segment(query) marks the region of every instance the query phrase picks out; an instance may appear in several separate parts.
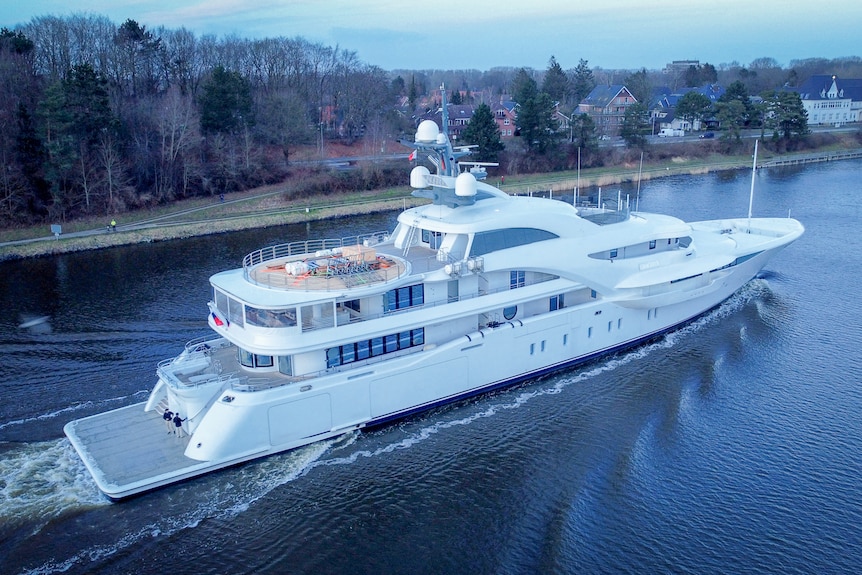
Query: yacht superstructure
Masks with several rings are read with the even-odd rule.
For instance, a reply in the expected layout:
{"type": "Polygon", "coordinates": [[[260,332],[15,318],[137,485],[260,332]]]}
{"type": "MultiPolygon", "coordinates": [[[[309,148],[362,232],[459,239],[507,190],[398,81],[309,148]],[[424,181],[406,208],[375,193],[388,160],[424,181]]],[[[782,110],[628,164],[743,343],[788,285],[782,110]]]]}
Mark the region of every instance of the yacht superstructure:
{"type": "Polygon", "coordinates": [[[431,202],[400,213],[395,230],[342,239],[303,242],[265,248],[245,256],[241,268],[214,274],[208,321],[215,335],[188,343],[180,355],[158,364],[158,381],[147,402],[70,422],[64,429],[103,492],[115,500],[230,465],[308,444],[572,365],[653,338],[713,308],[754,277],[770,258],[804,232],[801,223],[789,218],[743,218],[687,223],[667,215],[574,206],[557,200],[510,196],[484,181],[483,166],[459,161],[467,152],[454,147],[433,121],[420,123],[412,147],[429,161],[414,168],[409,179],[415,194],[431,202]],[[187,438],[180,441],[165,433],[164,410],[180,415],[187,438]]]}

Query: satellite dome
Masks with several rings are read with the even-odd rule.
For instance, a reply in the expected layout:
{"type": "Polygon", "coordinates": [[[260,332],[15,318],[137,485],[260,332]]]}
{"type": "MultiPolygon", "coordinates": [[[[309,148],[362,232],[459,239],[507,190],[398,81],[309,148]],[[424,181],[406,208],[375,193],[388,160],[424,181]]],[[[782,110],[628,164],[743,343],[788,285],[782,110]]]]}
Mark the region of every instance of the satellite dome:
{"type": "Polygon", "coordinates": [[[410,177],[410,187],[418,189],[425,188],[428,186],[426,178],[430,175],[430,171],[424,166],[417,166],[411,170],[410,177]]]}
{"type": "Polygon", "coordinates": [[[432,143],[436,142],[439,134],[439,129],[436,123],[431,120],[423,120],[418,127],[415,136],[415,141],[423,143],[432,143]]]}
{"type": "Polygon", "coordinates": [[[471,197],[476,195],[477,191],[477,181],[473,175],[467,171],[458,175],[455,182],[455,195],[461,197],[471,197]]]}

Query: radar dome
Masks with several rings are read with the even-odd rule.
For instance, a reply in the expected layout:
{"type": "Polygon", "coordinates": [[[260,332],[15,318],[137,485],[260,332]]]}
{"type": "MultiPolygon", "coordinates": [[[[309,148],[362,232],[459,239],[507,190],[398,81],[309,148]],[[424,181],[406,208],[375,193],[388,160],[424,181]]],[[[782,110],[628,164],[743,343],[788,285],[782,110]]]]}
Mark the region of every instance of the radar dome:
{"type": "Polygon", "coordinates": [[[477,191],[477,181],[473,175],[467,172],[465,172],[458,175],[455,182],[455,195],[461,197],[471,197],[476,195],[477,191]]]}
{"type": "Polygon", "coordinates": [[[418,127],[415,136],[415,141],[423,143],[436,143],[439,133],[439,129],[436,123],[431,120],[423,120],[418,127]]]}
{"type": "Polygon", "coordinates": [[[413,188],[420,189],[428,186],[426,178],[430,175],[430,171],[424,166],[417,166],[411,170],[410,177],[410,186],[413,188]]]}

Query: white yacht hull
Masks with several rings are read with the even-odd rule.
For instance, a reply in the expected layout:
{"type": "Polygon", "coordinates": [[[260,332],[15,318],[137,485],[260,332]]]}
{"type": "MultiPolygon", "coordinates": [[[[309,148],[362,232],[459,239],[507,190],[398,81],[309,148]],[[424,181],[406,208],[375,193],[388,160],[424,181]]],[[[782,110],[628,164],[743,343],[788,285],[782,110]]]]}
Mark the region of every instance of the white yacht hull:
{"type": "MultiPolygon", "coordinates": [[[[648,311],[629,301],[598,300],[530,318],[508,322],[392,359],[314,379],[309,385],[291,385],[253,393],[226,392],[232,401],[215,401],[189,438],[179,439],[160,426],[161,413],[152,410],[155,399],[68,423],[65,431],[102,491],[111,499],[118,500],[206,473],[388,421],[565,368],[647,341],[694,319],[721,303],[749,281],[778,249],[763,252],[710,284],[690,291],[690,297],[648,311]],[[141,460],[148,464],[139,470],[141,460]]],[[[160,381],[153,393],[156,398],[168,387],[160,381]]]]}

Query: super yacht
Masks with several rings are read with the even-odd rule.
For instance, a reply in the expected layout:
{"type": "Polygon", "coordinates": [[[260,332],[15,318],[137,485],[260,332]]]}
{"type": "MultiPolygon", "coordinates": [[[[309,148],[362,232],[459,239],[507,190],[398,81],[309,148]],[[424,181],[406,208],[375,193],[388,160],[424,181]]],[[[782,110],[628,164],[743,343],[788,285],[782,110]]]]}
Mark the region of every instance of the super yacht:
{"type": "Polygon", "coordinates": [[[157,365],[157,381],[147,401],[69,422],[64,430],[102,492],[117,500],[208,472],[380,424],[443,404],[529,379],[656,338],[715,307],[752,279],[778,252],[803,234],[803,226],[792,218],[733,218],[688,223],[672,216],[639,212],[621,199],[614,209],[569,203],[555,199],[509,195],[485,181],[485,166],[464,160],[470,150],[453,146],[445,131],[445,98],[443,131],[432,121],[421,122],[410,145],[418,157],[409,179],[415,195],[426,201],[399,214],[395,229],[346,238],[291,243],[264,248],[245,255],[241,267],[212,275],[207,315],[212,335],[187,343],[178,355],[157,365]],[[180,430],[164,419],[167,412],[180,418],[180,430]]]}

